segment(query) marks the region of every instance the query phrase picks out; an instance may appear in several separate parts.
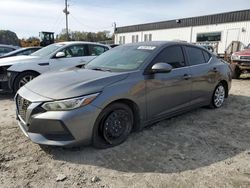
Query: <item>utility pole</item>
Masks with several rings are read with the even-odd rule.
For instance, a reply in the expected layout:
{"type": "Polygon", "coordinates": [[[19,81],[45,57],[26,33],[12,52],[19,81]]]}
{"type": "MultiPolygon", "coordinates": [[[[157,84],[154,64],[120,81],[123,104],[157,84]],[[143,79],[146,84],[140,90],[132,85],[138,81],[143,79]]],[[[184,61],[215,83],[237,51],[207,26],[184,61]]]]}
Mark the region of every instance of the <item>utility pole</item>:
{"type": "Polygon", "coordinates": [[[114,30],[114,34],[116,31],[116,26],[117,28],[116,23],[115,21],[113,24],[114,30]]]}
{"type": "Polygon", "coordinates": [[[70,13],[68,10],[68,4],[67,0],[65,0],[65,10],[64,8],[63,13],[65,13],[66,19],[66,34],[67,40],[69,40],[69,36],[68,23],[68,16],[70,13]]]}
{"type": "Polygon", "coordinates": [[[112,39],[113,37],[113,41],[114,45],[115,43],[116,35],[115,37],[116,33],[116,29],[117,25],[116,27],[116,22],[113,23],[114,31],[112,39]]]}

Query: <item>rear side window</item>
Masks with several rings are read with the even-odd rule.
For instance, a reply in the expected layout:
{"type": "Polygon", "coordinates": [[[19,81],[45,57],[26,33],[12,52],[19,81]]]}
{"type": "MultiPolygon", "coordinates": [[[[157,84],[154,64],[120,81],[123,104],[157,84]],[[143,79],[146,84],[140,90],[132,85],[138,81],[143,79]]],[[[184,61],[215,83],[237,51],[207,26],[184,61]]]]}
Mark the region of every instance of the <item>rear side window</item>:
{"type": "Polygon", "coordinates": [[[210,60],[211,56],[208,52],[204,51],[202,51],[206,62],[208,62],[210,60]]]}
{"type": "Polygon", "coordinates": [[[173,68],[178,68],[183,67],[185,66],[185,62],[182,50],[180,46],[171,46],[173,47],[168,47],[163,50],[154,60],[154,63],[166,63],[170,64],[173,68]]]}
{"type": "Polygon", "coordinates": [[[202,50],[198,48],[192,47],[186,47],[186,50],[189,58],[189,62],[190,66],[195,65],[197,65],[206,63],[202,50]]]}
{"type": "Polygon", "coordinates": [[[89,50],[90,56],[98,56],[102,54],[103,53],[109,49],[107,48],[102,46],[94,45],[89,45],[89,50]]]}

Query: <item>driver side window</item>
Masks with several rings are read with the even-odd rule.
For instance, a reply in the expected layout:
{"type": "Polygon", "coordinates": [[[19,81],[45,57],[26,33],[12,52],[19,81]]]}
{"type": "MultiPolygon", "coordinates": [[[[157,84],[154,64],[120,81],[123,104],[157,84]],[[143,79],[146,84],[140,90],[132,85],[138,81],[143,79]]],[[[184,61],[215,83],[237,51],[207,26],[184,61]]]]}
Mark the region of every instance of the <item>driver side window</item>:
{"type": "Polygon", "coordinates": [[[185,66],[185,62],[182,50],[183,49],[179,46],[171,46],[166,48],[158,54],[158,56],[154,59],[154,63],[166,63],[170,64],[173,68],[180,68],[185,66]]]}
{"type": "Polygon", "coordinates": [[[63,50],[64,54],[65,52],[66,58],[79,57],[83,56],[87,56],[87,49],[85,45],[73,45],[68,47],[67,47],[63,50]]]}

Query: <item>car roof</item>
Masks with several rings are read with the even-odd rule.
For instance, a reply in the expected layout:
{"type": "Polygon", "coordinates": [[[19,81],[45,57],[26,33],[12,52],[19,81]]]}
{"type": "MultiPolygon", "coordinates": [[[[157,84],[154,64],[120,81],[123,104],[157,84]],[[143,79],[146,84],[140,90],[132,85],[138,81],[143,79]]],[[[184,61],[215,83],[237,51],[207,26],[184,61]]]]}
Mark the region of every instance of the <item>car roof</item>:
{"type": "Polygon", "coordinates": [[[184,41],[151,41],[147,42],[143,42],[135,43],[125,44],[121,46],[145,46],[143,45],[148,46],[153,46],[160,47],[170,45],[184,45],[196,47],[201,48],[201,47],[184,41]]]}
{"type": "Polygon", "coordinates": [[[132,43],[126,44],[116,47],[117,48],[128,46],[133,46],[137,48],[137,47],[144,46],[153,46],[158,48],[156,49],[159,49],[163,47],[166,47],[172,45],[183,45],[197,48],[202,49],[202,50],[207,52],[212,55],[213,55],[213,53],[207,49],[201,46],[200,46],[190,43],[183,41],[150,41],[148,42],[144,42],[132,43]]]}
{"type": "Polygon", "coordinates": [[[23,47],[16,50],[14,51],[22,51],[30,49],[41,49],[43,47],[34,46],[36,47],[23,47]]]}
{"type": "Polygon", "coordinates": [[[95,42],[79,41],[68,41],[66,42],[59,42],[54,44],[58,44],[68,45],[75,44],[93,44],[100,45],[108,47],[110,46],[99,43],[95,42]]]}

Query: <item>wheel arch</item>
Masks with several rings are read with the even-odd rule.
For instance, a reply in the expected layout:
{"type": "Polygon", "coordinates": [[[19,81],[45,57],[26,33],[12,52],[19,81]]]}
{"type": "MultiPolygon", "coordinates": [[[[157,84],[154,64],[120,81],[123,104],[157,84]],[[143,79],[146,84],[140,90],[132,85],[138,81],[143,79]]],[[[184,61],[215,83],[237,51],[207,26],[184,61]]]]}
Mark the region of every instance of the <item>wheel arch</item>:
{"type": "Polygon", "coordinates": [[[140,129],[141,128],[140,123],[141,123],[140,116],[140,111],[139,107],[133,100],[125,98],[120,98],[122,99],[117,99],[111,102],[107,105],[106,104],[105,108],[115,103],[122,103],[128,105],[132,111],[134,115],[134,122],[135,122],[133,126],[133,131],[136,131],[140,129]]]}
{"type": "Polygon", "coordinates": [[[13,89],[14,89],[14,85],[18,76],[21,74],[25,73],[30,72],[37,74],[39,76],[41,73],[38,72],[33,70],[24,70],[26,71],[19,72],[14,76],[16,77],[12,80],[11,87],[13,89]]]}
{"type": "Polygon", "coordinates": [[[222,80],[218,83],[220,84],[221,83],[224,87],[226,91],[226,92],[225,95],[226,93],[225,97],[227,98],[229,94],[229,90],[227,81],[226,80],[222,80]]]}

